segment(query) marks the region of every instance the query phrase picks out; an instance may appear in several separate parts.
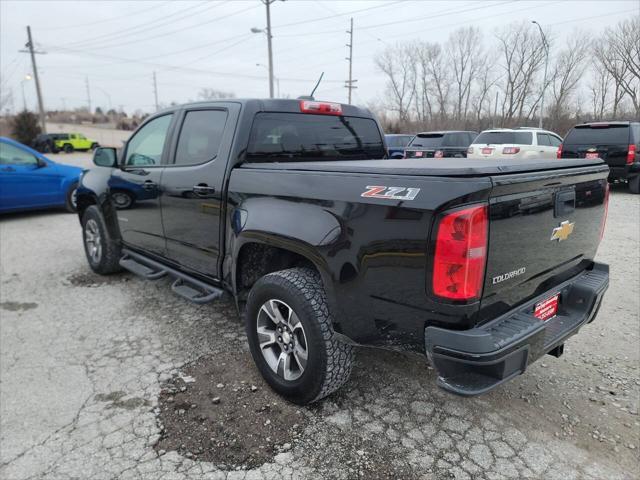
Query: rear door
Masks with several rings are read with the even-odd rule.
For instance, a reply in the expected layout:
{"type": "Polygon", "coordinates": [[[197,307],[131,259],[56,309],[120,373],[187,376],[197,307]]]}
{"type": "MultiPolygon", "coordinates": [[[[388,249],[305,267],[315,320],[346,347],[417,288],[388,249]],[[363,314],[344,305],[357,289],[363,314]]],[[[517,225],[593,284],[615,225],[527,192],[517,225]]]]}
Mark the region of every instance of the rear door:
{"type": "Polygon", "coordinates": [[[490,221],[489,248],[483,297],[482,308],[490,307],[494,314],[514,306],[535,294],[544,292],[556,284],[590,265],[594,258],[599,244],[605,210],[608,168],[602,165],[498,176],[491,177],[494,184],[490,200],[490,221]]]}
{"type": "Polygon", "coordinates": [[[162,177],[162,217],[167,246],[167,257],[187,269],[206,275],[215,277],[219,276],[221,222],[224,203],[223,198],[224,174],[231,150],[234,132],[240,110],[240,103],[218,103],[211,107],[187,109],[180,114],[178,133],[172,144],[169,163],[162,177]]]}
{"type": "Polygon", "coordinates": [[[575,126],[567,135],[564,140],[563,145],[562,158],[584,158],[599,157],[612,167],[625,167],[627,155],[630,142],[630,131],[629,124],[618,124],[599,123],[595,124],[575,126]]]}

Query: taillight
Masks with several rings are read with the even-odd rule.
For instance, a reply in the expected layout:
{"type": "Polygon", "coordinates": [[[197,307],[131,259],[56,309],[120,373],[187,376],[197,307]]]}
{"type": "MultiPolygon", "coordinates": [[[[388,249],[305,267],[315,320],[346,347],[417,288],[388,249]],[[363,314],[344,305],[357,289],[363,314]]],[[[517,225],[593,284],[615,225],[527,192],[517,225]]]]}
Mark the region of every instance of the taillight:
{"type": "Polygon", "coordinates": [[[342,109],[341,104],[337,103],[323,102],[312,101],[306,100],[300,100],[300,108],[301,112],[306,113],[318,114],[335,115],[342,115],[342,109]]]}
{"type": "Polygon", "coordinates": [[[503,154],[515,154],[519,153],[520,149],[519,147],[504,147],[502,151],[503,154]]]}
{"type": "Polygon", "coordinates": [[[438,224],[433,268],[432,283],[433,293],[437,296],[452,300],[467,300],[476,299],[481,296],[487,254],[488,232],[488,208],[485,204],[454,211],[443,216],[438,224]]]}
{"type": "Polygon", "coordinates": [[[474,148],[472,147],[468,147],[467,152],[467,154],[473,154],[474,150],[474,148]]]}
{"type": "Polygon", "coordinates": [[[609,195],[610,187],[608,181],[605,180],[604,204],[604,212],[603,217],[601,221],[600,236],[600,241],[603,239],[608,211],[609,195]]]}
{"type": "Polygon", "coordinates": [[[636,145],[634,144],[630,144],[628,150],[626,161],[626,164],[632,164],[635,160],[636,149],[636,145]]]}
{"type": "Polygon", "coordinates": [[[434,158],[443,158],[443,151],[439,150],[436,150],[434,154],[434,158]]]}
{"type": "Polygon", "coordinates": [[[557,152],[557,159],[561,159],[562,157],[563,146],[561,143],[558,147],[557,152]]]}

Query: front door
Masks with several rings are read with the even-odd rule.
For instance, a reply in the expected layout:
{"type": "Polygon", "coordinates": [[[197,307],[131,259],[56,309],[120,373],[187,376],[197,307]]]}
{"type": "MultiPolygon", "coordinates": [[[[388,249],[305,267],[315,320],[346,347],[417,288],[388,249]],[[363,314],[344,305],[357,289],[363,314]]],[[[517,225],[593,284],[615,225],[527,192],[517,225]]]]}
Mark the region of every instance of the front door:
{"type": "Polygon", "coordinates": [[[164,255],[166,251],[160,206],[161,181],[169,139],[168,133],[173,119],[173,114],[168,114],[153,119],[141,127],[128,141],[120,167],[114,170],[109,181],[109,190],[113,203],[116,207],[119,226],[123,241],[127,244],[158,255],[164,255]]]}
{"type": "Polygon", "coordinates": [[[8,143],[0,142],[0,210],[28,208],[63,204],[64,197],[61,193],[60,184],[60,175],[58,175],[54,165],[39,162],[35,155],[23,149],[8,143]]]}
{"type": "Polygon", "coordinates": [[[220,256],[220,232],[224,204],[222,194],[225,170],[229,157],[234,130],[240,107],[232,102],[216,104],[210,108],[200,107],[183,111],[181,115],[179,134],[172,147],[172,156],[162,178],[162,211],[168,258],[185,268],[207,276],[218,277],[220,256]]]}

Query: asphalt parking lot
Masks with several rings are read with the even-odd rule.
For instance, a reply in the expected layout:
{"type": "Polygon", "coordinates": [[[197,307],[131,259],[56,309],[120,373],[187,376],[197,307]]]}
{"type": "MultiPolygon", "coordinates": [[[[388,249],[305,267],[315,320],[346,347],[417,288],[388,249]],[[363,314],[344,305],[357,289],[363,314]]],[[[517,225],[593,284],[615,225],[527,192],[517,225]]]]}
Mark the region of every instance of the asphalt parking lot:
{"type": "MultiPolygon", "coordinates": [[[[612,189],[607,230],[597,258],[611,265],[611,285],[597,320],[567,342],[563,358],[547,357],[530,367],[527,373],[492,393],[476,398],[459,398],[437,389],[434,372],[420,356],[361,349],[350,383],[338,393],[309,408],[293,407],[272,394],[253,369],[241,326],[230,303],[195,306],[171,294],[168,281],[145,282],[125,273],[105,278],[92,274],[85,260],[77,217],[60,211],[9,215],[0,219],[0,477],[4,479],[279,479],[298,478],[509,479],[639,479],[640,420],[638,413],[640,390],[640,197],[629,194],[624,187],[612,189]]],[[[87,164],[82,156],[60,156],[69,163],[87,164]]]]}

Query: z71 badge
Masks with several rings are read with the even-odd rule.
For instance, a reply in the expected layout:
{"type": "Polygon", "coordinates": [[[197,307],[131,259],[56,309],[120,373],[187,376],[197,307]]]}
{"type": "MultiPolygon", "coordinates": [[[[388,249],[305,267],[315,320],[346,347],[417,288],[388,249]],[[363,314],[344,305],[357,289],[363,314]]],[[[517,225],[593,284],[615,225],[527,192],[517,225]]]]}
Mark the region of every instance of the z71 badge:
{"type": "Polygon", "coordinates": [[[361,197],[386,199],[391,200],[414,200],[420,191],[420,188],[397,187],[377,186],[366,186],[368,190],[361,194],[361,197]]]}

